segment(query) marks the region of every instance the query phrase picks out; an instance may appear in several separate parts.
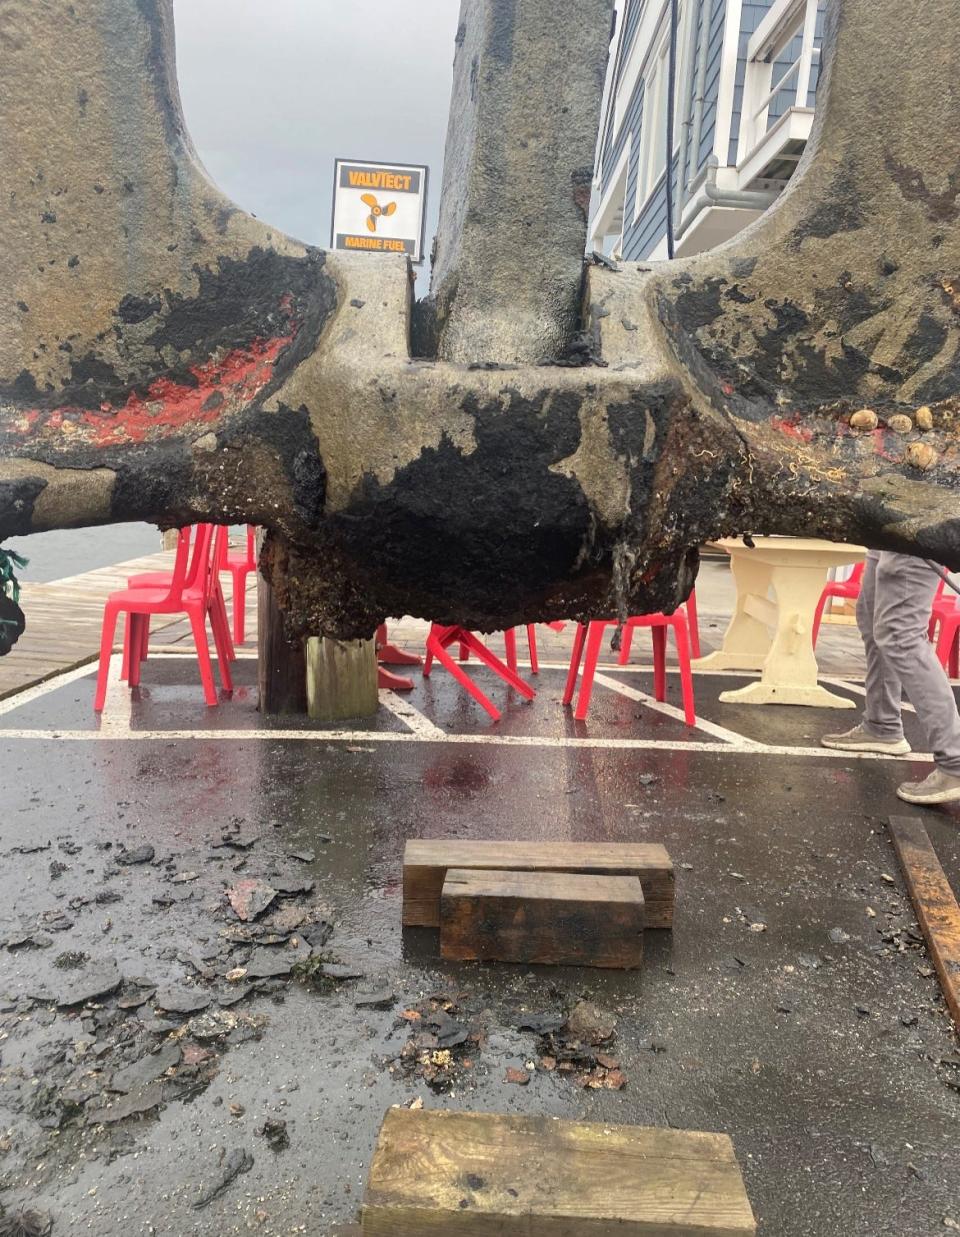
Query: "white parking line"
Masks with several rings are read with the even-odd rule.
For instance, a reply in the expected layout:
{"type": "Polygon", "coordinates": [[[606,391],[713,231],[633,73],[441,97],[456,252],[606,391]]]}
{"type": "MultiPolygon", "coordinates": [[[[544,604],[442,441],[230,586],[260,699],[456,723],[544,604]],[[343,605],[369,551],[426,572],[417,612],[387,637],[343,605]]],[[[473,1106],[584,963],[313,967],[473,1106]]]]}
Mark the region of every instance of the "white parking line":
{"type": "Polygon", "coordinates": [[[120,679],[123,657],[122,653],[115,653],[111,656],[104,707],[99,720],[99,731],[106,737],[121,739],[129,735],[132,713],[132,694],[128,684],[120,679]]]}
{"type": "MultiPolygon", "coordinates": [[[[685,723],[685,714],[682,710],[666,702],[659,702],[652,696],[624,684],[601,673],[596,673],[595,682],[664,715],[685,723]]],[[[751,750],[765,745],[697,716],[695,728],[711,735],[740,750],[751,750]]]]}
{"type": "MultiPolygon", "coordinates": [[[[221,742],[320,742],[330,744],[422,743],[571,749],[659,751],[776,756],[805,759],[844,760],[905,760],[931,762],[931,755],[914,753],[902,759],[866,752],[845,752],[832,749],[763,744],[699,718],[698,727],[719,741],[553,735],[507,735],[494,730],[476,734],[451,734],[442,730],[406,699],[387,691],[380,694],[384,706],[408,728],[402,732],[392,732],[265,728],[243,730],[189,729],[131,729],[132,697],[129,688],[119,680],[121,654],[112,656],[107,702],[98,729],[81,730],[24,728],[0,730],[0,740],[91,742],[114,741],[164,742],[175,741],[221,742]]],[[[95,663],[88,663],[65,672],[0,702],[0,715],[5,715],[95,672],[95,663]]],[[[601,685],[682,721],[682,711],[599,672],[595,678],[601,685]]],[[[848,680],[823,676],[825,681],[862,695],[862,689],[848,680]]],[[[166,658],[193,659],[193,652],[164,652],[166,658]]],[[[617,672],[648,672],[644,667],[609,667],[617,672]]],[[[251,660],[256,654],[243,650],[241,657],[251,660]]],[[[565,669],[559,664],[549,668],[565,669]]]]}
{"type": "MultiPolygon", "coordinates": [[[[827,676],[820,676],[820,682],[845,689],[853,693],[862,697],[866,697],[866,688],[861,684],[838,678],[827,676]]],[[[903,700],[901,707],[904,712],[916,713],[915,707],[903,700]]]]}
{"type": "Polygon", "coordinates": [[[434,740],[438,739],[446,739],[447,735],[407,700],[388,690],[381,690],[379,694],[380,703],[384,706],[395,716],[400,719],[412,734],[421,738],[434,740]]]}
{"type": "Polygon", "coordinates": [[[96,668],[96,661],[75,667],[0,701],[0,716],[7,714],[42,697],[51,692],[87,676],[96,668]]]}
{"type": "MultiPolygon", "coordinates": [[[[180,659],[196,660],[196,654],[192,647],[186,650],[176,646],[156,646],[150,645],[149,650],[149,658],[180,659]]],[[[256,649],[240,648],[235,650],[235,660],[257,660],[258,656],[256,649]]],[[[211,659],[216,660],[213,650],[211,650],[211,659]]]]}
{"type": "Polygon", "coordinates": [[[438,729],[435,735],[403,732],[293,730],[280,728],[240,730],[131,730],[121,735],[95,730],[0,730],[0,740],[91,742],[106,741],[155,741],[242,742],[246,741],[347,743],[353,745],[384,743],[422,743],[517,747],[540,747],[569,749],[641,750],[738,755],[854,760],[933,761],[929,754],[914,753],[902,758],[864,752],[848,752],[818,747],[793,747],[786,745],[757,745],[737,749],[727,742],[711,742],[589,737],[486,734],[447,734],[438,729]]]}

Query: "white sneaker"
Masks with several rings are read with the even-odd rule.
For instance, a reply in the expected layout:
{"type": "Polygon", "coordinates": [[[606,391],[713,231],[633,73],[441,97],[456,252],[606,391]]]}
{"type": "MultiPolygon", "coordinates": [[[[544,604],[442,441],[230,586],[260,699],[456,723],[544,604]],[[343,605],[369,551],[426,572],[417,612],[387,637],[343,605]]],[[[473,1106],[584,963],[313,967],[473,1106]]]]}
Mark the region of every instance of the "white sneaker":
{"type": "Polygon", "coordinates": [[[911,747],[904,737],[894,740],[883,739],[871,734],[861,724],[846,732],[824,735],[820,741],[822,746],[832,749],[851,751],[869,752],[893,756],[905,755],[911,752],[911,747]]]}
{"type": "Polygon", "coordinates": [[[931,805],[960,801],[960,777],[954,776],[937,767],[921,782],[909,782],[901,784],[896,791],[899,798],[912,804],[931,805]]]}

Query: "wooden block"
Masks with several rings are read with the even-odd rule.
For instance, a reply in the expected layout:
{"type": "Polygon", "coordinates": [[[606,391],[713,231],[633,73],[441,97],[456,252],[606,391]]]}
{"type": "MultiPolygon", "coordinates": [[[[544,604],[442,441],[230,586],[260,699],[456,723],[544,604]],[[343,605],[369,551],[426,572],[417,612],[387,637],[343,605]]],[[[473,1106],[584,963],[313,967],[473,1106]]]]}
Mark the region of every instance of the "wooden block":
{"type": "Polygon", "coordinates": [[[362,1211],[363,1237],[577,1237],[741,1237],[757,1230],[730,1138],[716,1134],[569,1122],[537,1117],[394,1109],[387,1113],[376,1147],[362,1211]]]}
{"type": "Polygon", "coordinates": [[[411,840],[406,844],[403,878],[403,926],[439,927],[441,894],[447,871],[451,868],[520,871],[579,872],[584,874],[634,876],[640,879],[646,904],[646,928],[672,928],[674,908],[674,867],[663,845],[646,843],[628,844],[606,843],[447,841],[411,840]]]}
{"type": "Polygon", "coordinates": [[[891,817],[890,830],[906,884],[938,975],[941,987],[956,1028],[960,1033],[960,907],[921,820],[913,817],[891,817]]]}
{"type": "Polygon", "coordinates": [[[575,873],[494,871],[449,869],[442,888],[440,954],[446,960],[474,960],[633,969],[643,965],[644,898],[638,877],[584,875],[575,873]]]}

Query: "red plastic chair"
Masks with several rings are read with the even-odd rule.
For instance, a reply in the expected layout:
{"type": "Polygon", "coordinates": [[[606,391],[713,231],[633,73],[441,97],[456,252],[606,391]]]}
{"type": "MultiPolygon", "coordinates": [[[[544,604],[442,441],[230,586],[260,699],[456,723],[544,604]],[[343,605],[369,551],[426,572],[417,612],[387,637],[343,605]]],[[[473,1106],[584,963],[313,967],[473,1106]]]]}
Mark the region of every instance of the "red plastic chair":
{"type": "MultiPolygon", "coordinates": [[[[228,660],[237,660],[231,636],[225,601],[218,572],[213,581],[213,603],[210,619],[218,624],[226,647],[228,660]]],[[[141,573],[127,578],[128,588],[170,589],[174,572],[163,570],[155,572],[141,573]]],[[[147,660],[148,655],[150,620],[149,616],[144,616],[139,628],[141,637],[138,652],[141,662],[147,660]]],[[[184,586],[185,590],[195,588],[201,557],[196,550],[187,571],[184,586]]],[[[128,680],[131,654],[129,635],[132,624],[127,620],[124,638],[122,680],[128,680]]],[[[214,555],[223,556],[228,536],[227,528],[212,526],[215,530],[214,555]]],[[[181,542],[185,539],[189,548],[192,528],[180,529],[177,548],[179,553],[181,542]]]]}
{"type": "Polygon", "coordinates": [[[956,598],[951,589],[949,595],[945,591],[945,583],[941,581],[932,605],[928,634],[931,641],[935,641],[938,660],[952,678],[960,677],[960,613],[955,604],[956,598]]]}
{"type": "Polygon", "coordinates": [[[686,603],[687,620],[691,654],[693,658],[700,658],[701,652],[698,613],[696,590],[693,589],[686,603]]]}
{"type": "Polygon", "coordinates": [[[828,581],[823,590],[815,614],[812,630],[812,646],[816,648],[818,637],[823,615],[827,602],[831,598],[841,598],[849,600],[855,600],[859,597],[862,579],[865,568],[865,561],[856,565],[850,577],[844,581],[828,581]]]}
{"type": "Polygon", "coordinates": [[[400,649],[389,641],[387,624],[383,623],[376,630],[375,643],[379,688],[396,691],[413,691],[414,683],[410,677],[397,674],[386,668],[390,666],[421,666],[422,658],[418,655],[409,653],[400,649]]]}
{"type": "Polygon", "coordinates": [[[461,658],[472,653],[505,682],[528,700],[533,699],[536,693],[514,670],[493,654],[489,648],[472,633],[459,626],[444,626],[433,623],[427,638],[423,672],[425,678],[430,676],[434,659],[441,663],[495,721],[499,721],[502,715],[448,652],[450,644],[459,644],[461,658]]]}
{"type": "MultiPolygon", "coordinates": [[[[531,674],[539,674],[539,664],[535,624],[528,624],[525,628],[528,646],[531,674]]],[[[510,669],[516,672],[518,667],[516,629],[508,629],[504,633],[506,660],[510,669]]],[[[565,625],[560,620],[544,624],[557,632],[563,632],[565,625]]],[[[461,661],[466,660],[461,645],[461,661]]]]}
{"type": "MultiPolygon", "coordinates": [[[[518,668],[516,628],[505,630],[504,636],[506,663],[515,673],[518,668]]],[[[539,674],[539,663],[535,624],[530,624],[525,626],[531,670],[531,674],[539,674]]],[[[469,649],[461,642],[459,650],[459,661],[464,662],[469,660],[469,649]]],[[[564,630],[566,624],[561,621],[555,621],[544,624],[553,630],[559,632],[564,630]]]]}
{"type": "MultiPolygon", "coordinates": [[[[693,658],[700,658],[700,641],[696,593],[693,589],[685,605],[688,628],[690,651],[693,658]]],[[[621,648],[617,664],[624,665],[628,664],[632,640],[633,628],[626,624],[621,635],[621,648]]]]}
{"type": "Polygon", "coordinates": [[[108,677],[117,621],[121,613],[128,616],[128,674],[130,686],[139,685],[142,661],[143,631],[151,616],[157,614],[186,614],[190,619],[194,637],[206,703],[211,707],[217,703],[205,623],[210,618],[218,659],[218,669],[224,691],[232,691],[232,682],[224,637],[226,633],[213,617],[216,569],[214,551],[214,529],[212,525],[200,525],[195,529],[192,562],[189,553],[189,536],[180,538],[169,588],[131,588],[112,593],[106,601],[101,639],[100,658],[94,708],[98,713],[104,708],[108,677]],[[187,587],[188,574],[193,576],[193,584],[187,587]]]}
{"type": "Polygon", "coordinates": [[[948,617],[954,611],[956,594],[951,590],[949,594],[945,594],[945,582],[941,580],[933,600],[928,628],[928,637],[931,642],[936,642],[937,634],[937,629],[943,618],[948,617]]]}
{"type": "MultiPolygon", "coordinates": [[[[652,632],[654,656],[654,692],[656,700],[662,702],[666,697],[666,634],[668,628],[672,628],[677,648],[685,721],[688,726],[695,726],[696,720],[687,617],[681,609],[671,615],[659,614],[629,618],[624,625],[624,637],[628,630],[638,627],[650,627],[652,632]]],[[[583,662],[582,680],[574,716],[577,721],[585,720],[588,712],[596,670],[600,655],[604,631],[609,626],[617,626],[617,620],[591,621],[588,628],[581,624],[577,625],[570,665],[562,701],[565,707],[572,702],[581,658],[583,662]]]]}
{"type": "Polygon", "coordinates": [[[225,538],[218,564],[218,571],[229,571],[233,579],[233,639],[236,644],[243,644],[245,640],[245,617],[247,576],[257,568],[255,537],[256,527],[248,524],[246,531],[246,553],[230,555],[229,550],[229,541],[225,538]]]}

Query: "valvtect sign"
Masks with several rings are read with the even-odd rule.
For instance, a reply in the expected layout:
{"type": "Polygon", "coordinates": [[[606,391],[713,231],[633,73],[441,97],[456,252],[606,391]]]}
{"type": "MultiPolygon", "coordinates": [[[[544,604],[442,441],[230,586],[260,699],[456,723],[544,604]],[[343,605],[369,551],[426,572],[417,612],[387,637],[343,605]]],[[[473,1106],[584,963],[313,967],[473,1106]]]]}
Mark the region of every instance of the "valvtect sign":
{"type": "Polygon", "coordinates": [[[333,220],[331,246],[336,249],[357,252],[406,253],[415,264],[422,260],[425,210],[428,169],[424,166],[374,163],[337,159],[335,165],[333,220]]]}

